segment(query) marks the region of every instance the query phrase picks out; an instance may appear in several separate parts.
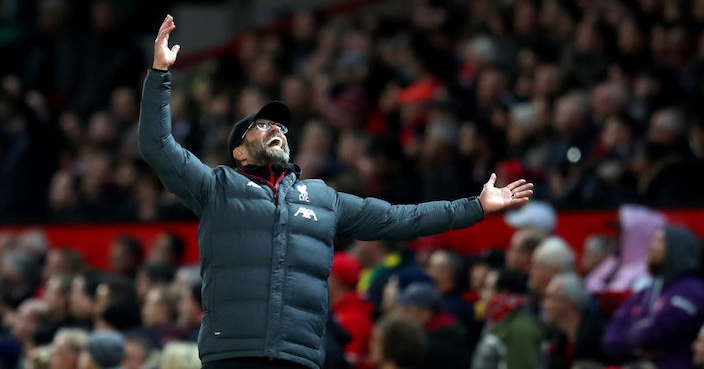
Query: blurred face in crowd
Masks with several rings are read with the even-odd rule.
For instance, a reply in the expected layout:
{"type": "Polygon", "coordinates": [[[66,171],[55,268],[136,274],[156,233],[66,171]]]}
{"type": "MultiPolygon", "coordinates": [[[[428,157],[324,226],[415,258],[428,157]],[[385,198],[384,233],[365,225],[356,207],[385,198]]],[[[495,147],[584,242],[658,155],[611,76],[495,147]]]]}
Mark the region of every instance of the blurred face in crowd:
{"type": "Polygon", "coordinates": [[[50,369],[75,369],[78,363],[78,359],[80,352],[80,348],[73,347],[66,336],[58,336],[52,344],[53,348],[49,366],[50,369]]]}
{"type": "Polygon", "coordinates": [[[190,288],[182,288],[178,309],[178,322],[181,326],[188,327],[196,326],[201,323],[202,317],[202,309],[197,300],[195,300],[190,288]]]}
{"type": "Polygon", "coordinates": [[[142,318],[144,326],[151,326],[167,322],[168,318],[167,308],[164,306],[165,302],[163,294],[163,290],[156,288],[157,289],[152,289],[147,293],[142,310],[142,318]]]}
{"type": "Polygon", "coordinates": [[[71,314],[72,315],[80,319],[87,319],[92,317],[94,308],[94,303],[90,296],[86,292],[86,282],[84,276],[78,276],[73,279],[71,291],[69,299],[70,300],[69,307],[71,314]]]}
{"type": "Polygon", "coordinates": [[[24,343],[32,339],[32,335],[38,330],[40,322],[38,317],[42,314],[46,312],[46,305],[43,301],[36,299],[31,299],[29,300],[25,300],[19,307],[12,328],[12,335],[20,342],[24,343]]]}
{"type": "Polygon", "coordinates": [[[431,277],[440,291],[442,293],[451,291],[454,287],[453,274],[448,261],[449,256],[445,252],[441,251],[435,251],[430,257],[428,265],[427,272],[431,277]]]}
{"type": "Polygon", "coordinates": [[[548,322],[555,323],[559,322],[568,307],[568,302],[561,297],[562,284],[558,281],[554,280],[547,285],[542,303],[542,308],[545,313],[548,322]]]}
{"type": "Polygon", "coordinates": [[[125,358],[121,365],[125,369],[140,369],[145,364],[147,357],[147,352],[145,352],[143,345],[138,341],[128,339],[125,342],[125,358]]]}
{"type": "Polygon", "coordinates": [[[546,290],[551,278],[559,271],[555,268],[547,265],[541,257],[534,255],[532,260],[529,277],[529,287],[533,292],[542,296],[546,294],[546,290]]]}
{"type": "Polygon", "coordinates": [[[693,363],[696,365],[704,365],[704,326],[702,326],[696,339],[692,344],[693,358],[693,363]]]}
{"type": "Polygon", "coordinates": [[[138,262],[129,252],[123,244],[119,242],[114,242],[110,249],[109,257],[109,261],[112,271],[119,273],[128,273],[133,270],[138,262]]]}
{"type": "Polygon", "coordinates": [[[529,231],[527,230],[519,229],[514,232],[511,238],[509,247],[506,254],[506,266],[510,269],[522,273],[527,274],[530,272],[531,260],[531,252],[523,249],[522,244],[529,235],[529,231]]]}
{"type": "Polygon", "coordinates": [[[65,289],[68,285],[68,281],[64,281],[62,276],[56,275],[48,280],[43,297],[47,304],[49,310],[51,314],[56,314],[56,316],[61,316],[67,313],[69,301],[69,292],[65,289]],[[64,289],[62,291],[62,283],[67,283],[63,285],[64,289]]]}
{"type": "Polygon", "coordinates": [[[45,265],[42,271],[43,279],[48,280],[52,275],[69,272],[68,267],[64,259],[61,251],[57,249],[50,249],[47,254],[45,265]]]}
{"type": "Polygon", "coordinates": [[[581,260],[581,266],[580,264],[581,269],[585,274],[590,272],[600,264],[608,255],[601,253],[592,252],[585,249],[584,253],[581,260]]]}
{"type": "Polygon", "coordinates": [[[600,139],[602,145],[606,151],[613,151],[624,145],[628,144],[632,139],[632,133],[628,128],[625,123],[621,121],[618,117],[613,116],[608,118],[605,122],[600,139]]]}
{"type": "Polygon", "coordinates": [[[655,231],[651,239],[648,251],[647,259],[648,269],[652,275],[659,275],[662,271],[665,259],[666,253],[666,246],[665,233],[664,229],[660,229],[655,231]]]}
{"type": "Polygon", "coordinates": [[[286,136],[281,132],[280,128],[271,121],[263,120],[258,120],[262,122],[267,122],[272,125],[268,130],[264,131],[258,128],[256,123],[247,131],[245,138],[242,144],[238,148],[245,150],[249,164],[264,165],[270,164],[275,165],[285,165],[290,160],[290,150],[286,136]]]}
{"type": "Polygon", "coordinates": [[[498,271],[490,271],[487,275],[485,279],[484,284],[481,290],[481,299],[484,303],[488,303],[491,299],[497,293],[496,288],[496,284],[498,277],[498,271]]]}
{"type": "Polygon", "coordinates": [[[471,267],[470,272],[470,289],[473,291],[480,291],[484,284],[486,278],[491,269],[488,264],[481,263],[477,263],[471,267]]]}
{"type": "Polygon", "coordinates": [[[164,233],[159,236],[150,249],[148,259],[150,263],[156,263],[177,264],[176,255],[172,252],[170,243],[171,241],[169,235],[164,233]]]}

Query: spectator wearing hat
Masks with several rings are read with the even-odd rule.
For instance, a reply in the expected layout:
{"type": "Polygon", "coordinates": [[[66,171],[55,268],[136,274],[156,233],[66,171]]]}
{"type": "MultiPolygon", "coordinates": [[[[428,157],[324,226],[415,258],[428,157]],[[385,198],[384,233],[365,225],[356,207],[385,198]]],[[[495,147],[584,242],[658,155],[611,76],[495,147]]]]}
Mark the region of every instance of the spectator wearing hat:
{"type": "Polygon", "coordinates": [[[339,325],[350,334],[351,339],[344,347],[345,357],[352,367],[361,365],[367,358],[373,322],[372,320],[373,308],[356,290],[361,268],[359,261],[354,257],[344,252],[337,252],[334,256],[331,273],[328,279],[330,304],[333,315],[339,325]]]}
{"type": "Polygon", "coordinates": [[[396,295],[396,303],[399,312],[409,319],[422,326],[428,337],[428,348],[426,360],[420,368],[428,368],[465,369],[469,367],[470,359],[470,352],[465,329],[452,315],[444,310],[441,295],[433,283],[423,282],[413,282],[396,295]]]}
{"type": "Polygon", "coordinates": [[[123,335],[117,332],[100,330],[89,335],[86,345],[79,357],[79,362],[78,369],[113,369],[122,368],[121,364],[125,357],[125,341],[123,335]]]}
{"type": "Polygon", "coordinates": [[[371,361],[381,369],[407,369],[420,368],[425,360],[427,348],[427,337],[422,327],[409,319],[398,315],[393,314],[382,318],[374,327],[371,343],[371,361]]]}

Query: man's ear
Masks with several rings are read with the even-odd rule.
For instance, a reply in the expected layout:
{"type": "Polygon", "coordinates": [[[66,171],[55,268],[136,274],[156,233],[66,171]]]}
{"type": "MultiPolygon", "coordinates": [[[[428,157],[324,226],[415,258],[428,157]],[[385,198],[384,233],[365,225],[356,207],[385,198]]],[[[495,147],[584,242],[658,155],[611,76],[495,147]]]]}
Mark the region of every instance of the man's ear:
{"type": "Polygon", "coordinates": [[[235,148],[232,153],[233,157],[236,161],[241,162],[247,158],[246,155],[246,154],[243,149],[239,146],[235,148]]]}

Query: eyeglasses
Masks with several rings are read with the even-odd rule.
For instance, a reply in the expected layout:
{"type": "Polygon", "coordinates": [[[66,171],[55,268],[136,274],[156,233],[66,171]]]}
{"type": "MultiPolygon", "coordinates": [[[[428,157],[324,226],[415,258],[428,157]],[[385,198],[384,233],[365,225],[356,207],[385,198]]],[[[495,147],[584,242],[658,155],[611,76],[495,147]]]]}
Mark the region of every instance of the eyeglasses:
{"type": "Polygon", "coordinates": [[[249,130],[254,126],[258,129],[262,131],[268,131],[273,125],[277,126],[281,133],[285,135],[288,131],[288,128],[282,124],[274,122],[266,121],[253,121],[247,128],[242,135],[241,139],[243,139],[249,130]]]}

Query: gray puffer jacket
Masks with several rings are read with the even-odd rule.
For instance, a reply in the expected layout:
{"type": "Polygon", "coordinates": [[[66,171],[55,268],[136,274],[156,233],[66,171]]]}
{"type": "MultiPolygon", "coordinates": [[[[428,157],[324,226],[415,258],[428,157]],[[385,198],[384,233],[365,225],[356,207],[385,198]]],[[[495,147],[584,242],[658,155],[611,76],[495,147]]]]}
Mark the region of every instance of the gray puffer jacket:
{"type": "Polygon", "coordinates": [[[327,317],[328,301],[327,278],[330,272],[333,254],[333,240],[336,235],[356,239],[408,239],[469,226],[483,218],[483,212],[477,199],[468,199],[393,206],[379,199],[358,197],[337,192],[319,180],[299,180],[295,170],[285,169],[278,178],[259,178],[226,166],[211,168],[175,142],[171,134],[170,95],[171,73],[149,70],[144,84],[139,127],[139,144],[143,156],[169,190],[176,194],[200,219],[198,238],[203,284],[203,307],[205,312],[198,340],[200,355],[203,362],[236,357],[270,357],[288,360],[313,368],[320,368],[324,361],[324,329],[327,317]]]}

